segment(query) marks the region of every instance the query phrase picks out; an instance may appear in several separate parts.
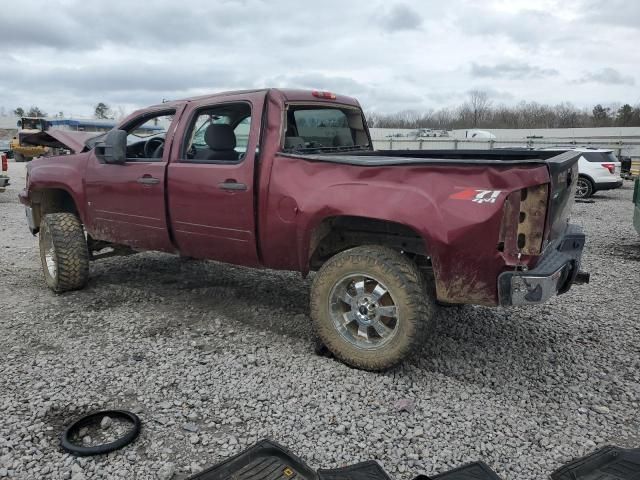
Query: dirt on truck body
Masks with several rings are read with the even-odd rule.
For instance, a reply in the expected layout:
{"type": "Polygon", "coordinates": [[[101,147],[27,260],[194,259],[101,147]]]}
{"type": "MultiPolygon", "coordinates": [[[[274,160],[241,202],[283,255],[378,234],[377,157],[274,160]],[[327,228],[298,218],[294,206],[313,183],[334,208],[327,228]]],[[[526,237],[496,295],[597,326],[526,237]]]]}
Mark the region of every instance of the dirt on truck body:
{"type": "Polygon", "coordinates": [[[579,270],[585,237],[578,227],[568,224],[578,173],[576,152],[510,151],[374,151],[362,111],[357,100],[327,92],[269,89],[225,93],[160,104],[133,113],[110,132],[87,141],[79,153],[30,163],[26,188],[20,195],[32,233],[39,233],[43,273],[48,286],[57,292],[81,288],[87,283],[90,257],[109,246],[116,251],[154,250],[254,267],[315,273],[311,295],[312,325],[320,341],[341,360],[359,368],[379,370],[398,364],[423,342],[438,304],[524,305],[540,303],[589,278],[579,270]],[[147,125],[164,125],[163,129],[148,130],[147,125]]]}

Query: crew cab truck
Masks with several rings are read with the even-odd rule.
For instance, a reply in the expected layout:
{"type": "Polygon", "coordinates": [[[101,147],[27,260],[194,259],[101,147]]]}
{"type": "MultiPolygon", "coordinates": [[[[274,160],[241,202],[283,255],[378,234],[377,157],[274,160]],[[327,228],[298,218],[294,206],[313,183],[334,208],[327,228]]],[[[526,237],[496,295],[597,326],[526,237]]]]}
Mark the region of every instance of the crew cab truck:
{"type": "Polygon", "coordinates": [[[310,309],[313,328],[320,341],[340,360],[361,369],[382,370],[400,363],[424,341],[438,303],[501,306],[538,304],[588,278],[579,267],[585,238],[579,228],[567,223],[578,177],[576,152],[510,151],[374,151],[363,113],[356,99],[327,92],[274,89],[223,93],[156,105],[133,113],[110,132],[88,141],[82,152],[30,162],[26,186],[20,195],[32,234],[38,234],[45,283],[56,292],[82,288],[88,282],[89,260],[106,246],[134,251],[153,250],[259,268],[314,272],[310,309]]]}

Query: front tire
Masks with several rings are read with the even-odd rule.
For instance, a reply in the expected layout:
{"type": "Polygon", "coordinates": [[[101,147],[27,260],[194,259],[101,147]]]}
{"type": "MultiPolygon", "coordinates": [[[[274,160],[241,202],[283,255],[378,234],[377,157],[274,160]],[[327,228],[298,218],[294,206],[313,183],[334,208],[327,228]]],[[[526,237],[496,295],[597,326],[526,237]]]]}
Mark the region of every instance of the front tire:
{"type": "Polygon", "coordinates": [[[315,334],[333,355],[348,365],[365,370],[378,371],[390,368],[402,362],[422,345],[437,307],[417,266],[403,255],[387,247],[375,246],[361,246],[342,252],[328,260],[315,276],[311,291],[311,316],[315,334]]]}
{"type": "Polygon", "coordinates": [[[588,198],[592,196],[595,191],[595,189],[592,181],[586,177],[580,176],[578,179],[576,188],[575,197],[578,198],[588,198]]]}
{"type": "Polygon", "coordinates": [[[80,289],[87,284],[89,272],[89,254],[83,228],[77,216],[71,213],[54,213],[45,215],[40,224],[39,243],[41,260],[44,277],[47,284],[54,292],[59,293],[66,291],[80,289]]]}
{"type": "Polygon", "coordinates": [[[14,152],[14,161],[17,163],[21,163],[26,161],[26,156],[25,158],[23,154],[16,152],[14,152]]]}

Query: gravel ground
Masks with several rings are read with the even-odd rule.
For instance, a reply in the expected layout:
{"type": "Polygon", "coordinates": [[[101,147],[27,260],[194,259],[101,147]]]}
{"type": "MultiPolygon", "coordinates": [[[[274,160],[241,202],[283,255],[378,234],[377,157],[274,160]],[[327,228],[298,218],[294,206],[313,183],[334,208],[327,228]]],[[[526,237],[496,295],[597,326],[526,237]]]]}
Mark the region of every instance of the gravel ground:
{"type": "Polygon", "coordinates": [[[380,375],[359,371],[312,353],[308,309],[308,281],[293,273],[249,270],[210,262],[193,262],[154,252],[93,262],[90,285],[84,290],[56,296],[46,288],[41,275],[36,239],[29,234],[16,194],[24,182],[24,164],[9,164],[14,186],[0,196],[0,478],[144,479],[183,478],[244,449],[265,436],[290,447],[313,467],[328,468],[376,458],[395,479],[407,480],[419,473],[433,474],[481,458],[506,480],[540,479],[565,462],[605,444],[640,447],[640,300],[640,241],[632,226],[631,183],[619,190],[597,194],[594,203],[576,204],[573,219],[584,226],[589,237],[583,267],[592,273],[590,286],[580,286],[540,307],[508,309],[466,307],[441,310],[436,329],[421,353],[401,367],[380,375]],[[78,459],[60,451],[57,436],[65,425],[82,413],[103,408],[126,408],[139,412],[144,428],[135,444],[106,456],[78,459]]]}

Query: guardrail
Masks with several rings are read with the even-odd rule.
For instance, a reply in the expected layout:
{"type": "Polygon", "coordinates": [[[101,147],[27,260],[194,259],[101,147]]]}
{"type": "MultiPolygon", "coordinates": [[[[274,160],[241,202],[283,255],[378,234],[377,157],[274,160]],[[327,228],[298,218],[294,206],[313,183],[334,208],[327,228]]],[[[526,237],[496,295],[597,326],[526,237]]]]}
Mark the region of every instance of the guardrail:
{"type": "Polygon", "coordinates": [[[637,137],[629,138],[622,137],[606,139],[579,138],[575,139],[557,138],[513,140],[481,139],[459,139],[447,137],[440,137],[413,139],[391,137],[382,139],[373,139],[374,148],[384,150],[398,150],[407,149],[411,150],[434,149],[491,149],[515,147],[537,148],[555,146],[575,146],[611,149],[619,156],[624,155],[633,157],[640,156],[640,141],[637,137]]]}

